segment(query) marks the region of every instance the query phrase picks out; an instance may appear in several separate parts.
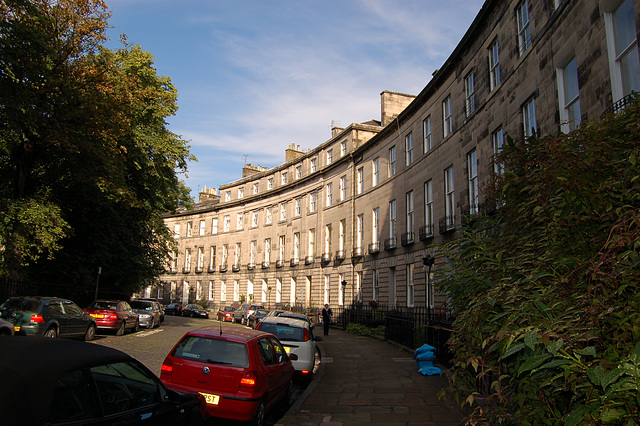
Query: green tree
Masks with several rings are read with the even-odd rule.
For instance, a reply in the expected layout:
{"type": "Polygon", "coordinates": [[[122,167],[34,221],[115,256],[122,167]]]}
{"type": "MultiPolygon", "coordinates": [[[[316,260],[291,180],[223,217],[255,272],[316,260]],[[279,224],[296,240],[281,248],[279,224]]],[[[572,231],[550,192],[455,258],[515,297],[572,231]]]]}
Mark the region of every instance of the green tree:
{"type": "Polygon", "coordinates": [[[458,314],[450,344],[454,357],[450,384],[457,401],[468,410],[470,423],[539,424],[637,424],[640,420],[640,308],[640,105],[635,101],[624,113],[606,116],[601,123],[585,122],[573,133],[551,138],[532,139],[523,144],[509,143],[497,160],[505,164],[506,174],[497,177],[486,190],[499,207],[492,215],[468,219],[460,239],[440,247],[440,254],[449,263],[437,273],[441,289],[449,294],[458,314]]]}
{"type": "Polygon", "coordinates": [[[113,52],[103,47],[108,16],[106,5],[99,0],[0,0],[0,179],[0,243],[3,259],[1,272],[13,277],[34,278],[80,285],[94,282],[98,266],[102,268],[101,286],[128,292],[135,290],[161,272],[173,241],[160,216],[182,205],[189,206],[188,190],[178,178],[191,157],[187,142],[168,130],[166,119],[177,111],[177,93],[169,78],[158,76],[153,66],[153,55],[127,43],[113,52]]]}

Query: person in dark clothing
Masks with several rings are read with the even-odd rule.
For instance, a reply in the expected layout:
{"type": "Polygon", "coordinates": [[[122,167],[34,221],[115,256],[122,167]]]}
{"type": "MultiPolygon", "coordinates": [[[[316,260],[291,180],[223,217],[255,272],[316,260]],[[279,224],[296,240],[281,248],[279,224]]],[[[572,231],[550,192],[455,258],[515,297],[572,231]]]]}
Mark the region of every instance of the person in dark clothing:
{"type": "Polygon", "coordinates": [[[323,309],[322,312],[322,316],[324,335],[328,337],[329,331],[329,327],[332,317],[332,311],[328,304],[325,304],[323,309]]]}

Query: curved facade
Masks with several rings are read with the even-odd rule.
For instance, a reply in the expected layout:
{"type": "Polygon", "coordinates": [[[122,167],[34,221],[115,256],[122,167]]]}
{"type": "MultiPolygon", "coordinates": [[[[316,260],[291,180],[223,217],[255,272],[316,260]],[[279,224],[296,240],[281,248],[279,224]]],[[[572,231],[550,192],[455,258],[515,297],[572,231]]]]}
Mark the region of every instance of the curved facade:
{"type": "MultiPolygon", "coordinates": [[[[179,248],[170,263],[169,272],[161,277],[162,287],[158,294],[164,301],[209,301],[214,307],[250,299],[273,307],[276,303],[317,307],[327,303],[336,306],[371,300],[393,306],[442,306],[446,299],[432,291],[423,258],[433,254],[430,247],[456,237],[465,216],[486,213],[495,207],[485,204],[481,190],[492,174],[502,172],[492,157],[508,136],[520,142],[533,133],[545,135],[571,131],[584,119],[597,119],[604,113],[622,106],[629,93],[640,90],[640,71],[637,40],[640,0],[613,1],[583,0],[488,0],[451,56],[417,96],[383,91],[381,120],[349,125],[346,129],[334,129],[330,140],[303,154],[290,145],[283,165],[270,169],[246,167],[242,179],[221,186],[218,193],[203,193],[195,210],[166,216],[165,223],[175,232],[179,248]]],[[[434,269],[445,261],[437,258],[434,269]]]]}

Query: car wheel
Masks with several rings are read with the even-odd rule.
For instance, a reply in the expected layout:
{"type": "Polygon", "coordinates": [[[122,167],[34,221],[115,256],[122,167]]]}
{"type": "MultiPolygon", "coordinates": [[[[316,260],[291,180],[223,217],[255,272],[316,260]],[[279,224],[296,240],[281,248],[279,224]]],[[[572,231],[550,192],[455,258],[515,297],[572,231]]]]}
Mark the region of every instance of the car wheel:
{"type": "Polygon", "coordinates": [[[256,413],[252,422],[251,423],[252,426],[262,426],[264,425],[265,415],[265,403],[261,402],[256,413]]]}
{"type": "Polygon", "coordinates": [[[85,333],[84,340],[86,341],[90,341],[94,339],[96,334],[96,325],[92,324],[90,324],[85,333]]]}
{"type": "Polygon", "coordinates": [[[121,325],[117,331],[116,332],[116,336],[121,336],[124,334],[126,326],[126,322],[124,320],[121,324],[121,325]]]}
{"type": "Polygon", "coordinates": [[[139,331],[140,327],[139,321],[140,320],[136,319],[135,324],[132,330],[135,333],[139,331]]]}
{"type": "Polygon", "coordinates": [[[55,327],[50,327],[52,328],[47,329],[44,334],[43,337],[48,338],[56,338],[58,333],[55,327]]]}

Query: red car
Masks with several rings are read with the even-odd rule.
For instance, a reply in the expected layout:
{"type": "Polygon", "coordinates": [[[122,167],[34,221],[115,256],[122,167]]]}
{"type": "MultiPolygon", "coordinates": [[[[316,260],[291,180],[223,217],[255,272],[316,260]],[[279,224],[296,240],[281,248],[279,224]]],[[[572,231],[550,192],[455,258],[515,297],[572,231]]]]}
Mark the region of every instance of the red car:
{"type": "Polygon", "coordinates": [[[99,330],[113,330],[117,336],[123,335],[126,329],[130,329],[133,333],[139,331],[139,316],[126,301],[110,300],[95,300],[89,307],[83,310],[96,319],[96,323],[99,330]]]}
{"type": "Polygon", "coordinates": [[[289,403],[294,368],[290,360],[298,360],[295,354],[289,356],[278,339],[272,334],[247,328],[222,323],[214,326],[206,327],[187,332],[166,357],[161,368],[160,379],[169,389],[184,393],[201,393],[206,399],[210,416],[243,421],[251,421],[259,426],[264,423],[265,413],[275,406],[289,403]]]}
{"type": "Polygon", "coordinates": [[[234,321],[234,316],[235,308],[231,306],[227,306],[219,309],[217,313],[217,318],[219,321],[232,322],[234,321]]]}

